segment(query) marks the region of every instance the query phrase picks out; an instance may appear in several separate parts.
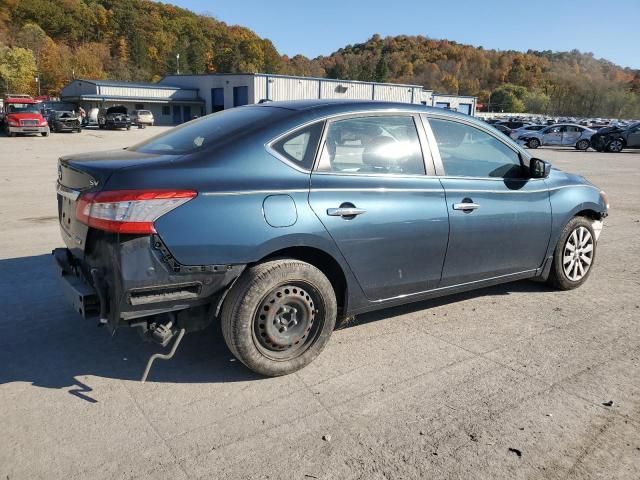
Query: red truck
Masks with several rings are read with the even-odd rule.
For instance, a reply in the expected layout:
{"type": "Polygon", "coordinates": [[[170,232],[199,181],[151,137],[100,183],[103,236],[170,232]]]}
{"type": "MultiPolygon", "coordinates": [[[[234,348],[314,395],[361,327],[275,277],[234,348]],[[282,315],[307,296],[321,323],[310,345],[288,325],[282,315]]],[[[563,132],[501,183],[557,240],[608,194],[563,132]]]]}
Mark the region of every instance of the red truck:
{"type": "Polygon", "coordinates": [[[4,98],[4,114],[2,119],[4,124],[5,131],[8,136],[14,137],[18,134],[39,133],[43,136],[48,136],[50,132],[48,123],[41,113],[39,103],[30,96],[22,95],[9,95],[4,98]]]}

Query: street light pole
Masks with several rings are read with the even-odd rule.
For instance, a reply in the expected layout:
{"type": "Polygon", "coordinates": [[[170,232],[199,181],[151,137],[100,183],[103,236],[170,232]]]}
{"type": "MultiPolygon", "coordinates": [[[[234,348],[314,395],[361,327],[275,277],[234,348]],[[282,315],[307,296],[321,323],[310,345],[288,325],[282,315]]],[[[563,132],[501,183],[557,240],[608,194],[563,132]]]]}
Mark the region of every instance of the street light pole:
{"type": "Polygon", "coordinates": [[[176,54],[177,64],[177,73],[179,76],[180,72],[179,63],[180,55],[179,53],[176,54]]]}
{"type": "Polygon", "coordinates": [[[41,96],[41,91],[39,79],[39,73],[38,71],[35,78],[35,83],[36,81],[37,85],[38,96],[41,96]]]}

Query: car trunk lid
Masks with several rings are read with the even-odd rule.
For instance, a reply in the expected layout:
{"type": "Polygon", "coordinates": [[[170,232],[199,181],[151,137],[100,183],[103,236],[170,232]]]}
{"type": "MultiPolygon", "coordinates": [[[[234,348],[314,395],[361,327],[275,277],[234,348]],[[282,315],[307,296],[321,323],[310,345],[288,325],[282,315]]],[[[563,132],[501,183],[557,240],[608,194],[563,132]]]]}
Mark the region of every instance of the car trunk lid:
{"type": "Polygon", "coordinates": [[[83,193],[101,191],[113,173],[118,170],[142,165],[149,166],[170,161],[175,161],[180,157],[173,155],[160,155],[144,154],[124,149],[113,151],[61,157],[58,163],[58,178],[57,193],[59,221],[63,239],[73,255],[78,258],[84,258],[89,227],[78,220],[76,213],[79,198],[83,193]]]}

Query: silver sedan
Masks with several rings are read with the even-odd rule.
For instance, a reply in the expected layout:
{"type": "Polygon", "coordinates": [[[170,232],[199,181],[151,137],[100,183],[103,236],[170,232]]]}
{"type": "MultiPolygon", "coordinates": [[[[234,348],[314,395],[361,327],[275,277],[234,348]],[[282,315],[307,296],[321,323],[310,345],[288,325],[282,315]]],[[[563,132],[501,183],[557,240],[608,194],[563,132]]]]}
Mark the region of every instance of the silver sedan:
{"type": "Polygon", "coordinates": [[[585,150],[589,149],[591,136],[595,134],[596,131],[580,125],[572,124],[555,124],[537,131],[529,132],[523,132],[517,139],[518,142],[525,145],[530,148],[534,149],[543,146],[572,146],[579,150],[585,150]]]}

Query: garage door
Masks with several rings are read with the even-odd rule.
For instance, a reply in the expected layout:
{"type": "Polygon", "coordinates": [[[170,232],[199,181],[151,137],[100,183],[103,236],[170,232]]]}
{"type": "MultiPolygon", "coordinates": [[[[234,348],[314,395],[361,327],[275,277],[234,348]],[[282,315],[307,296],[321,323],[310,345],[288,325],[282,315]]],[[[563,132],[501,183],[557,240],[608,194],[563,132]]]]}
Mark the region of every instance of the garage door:
{"type": "Polygon", "coordinates": [[[458,112],[463,113],[469,115],[471,115],[471,104],[465,103],[460,103],[457,108],[458,112]]]}
{"type": "Polygon", "coordinates": [[[436,102],[435,107],[440,108],[448,108],[450,107],[450,103],[446,102],[436,102]]]}

